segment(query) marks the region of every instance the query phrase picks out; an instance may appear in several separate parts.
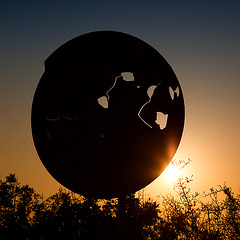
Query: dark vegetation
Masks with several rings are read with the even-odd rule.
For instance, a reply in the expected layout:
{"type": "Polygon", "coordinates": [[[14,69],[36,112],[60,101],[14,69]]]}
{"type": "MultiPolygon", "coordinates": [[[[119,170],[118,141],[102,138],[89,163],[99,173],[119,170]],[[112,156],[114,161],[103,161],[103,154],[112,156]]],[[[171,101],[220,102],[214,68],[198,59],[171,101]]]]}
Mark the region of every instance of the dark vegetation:
{"type": "MultiPolygon", "coordinates": [[[[57,193],[50,197],[45,199],[32,188],[27,185],[22,186],[19,182],[15,174],[9,174],[4,180],[0,180],[0,239],[26,239],[31,240],[66,239],[111,240],[118,239],[117,228],[117,199],[101,201],[96,199],[86,199],[69,191],[60,189],[57,193]]],[[[127,197],[127,210],[126,214],[127,236],[127,240],[186,239],[240,239],[240,196],[235,196],[230,187],[220,185],[218,189],[210,189],[210,193],[192,193],[188,186],[192,179],[184,178],[186,179],[179,179],[175,186],[176,195],[161,196],[158,200],[147,199],[143,194],[138,197],[131,195],[127,197]]]]}

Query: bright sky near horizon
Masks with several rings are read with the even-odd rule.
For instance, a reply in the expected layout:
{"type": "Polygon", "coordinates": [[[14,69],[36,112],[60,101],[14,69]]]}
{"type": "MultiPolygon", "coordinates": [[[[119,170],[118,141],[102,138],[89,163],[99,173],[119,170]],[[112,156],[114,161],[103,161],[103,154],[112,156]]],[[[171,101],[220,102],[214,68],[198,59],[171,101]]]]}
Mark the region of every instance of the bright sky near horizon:
{"type": "MultiPolygon", "coordinates": [[[[183,135],[175,158],[185,160],[189,158],[193,160],[186,168],[185,174],[194,178],[192,185],[194,191],[206,191],[210,188],[219,186],[225,182],[237,192],[240,186],[240,91],[240,1],[170,1],[166,2],[158,1],[116,1],[61,1],[41,1],[37,2],[17,1],[6,1],[0,4],[0,175],[3,179],[8,173],[16,173],[21,183],[28,184],[46,196],[54,193],[60,186],[50,175],[43,166],[37,154],[32,140],[30,119],[32,99],[37,85],[44,71],[44,60],[56,49],[69,40],[84,33],[101,30],[113,30],[127,33],[143,40],[159,51],[172,67],[179,80],[184,95],[186,111],[186,117],[183,135]]],[[[155,196],[172,190],[172,184],[165,179],[163,175],[146,187],[145,192],[155,196]]]]}

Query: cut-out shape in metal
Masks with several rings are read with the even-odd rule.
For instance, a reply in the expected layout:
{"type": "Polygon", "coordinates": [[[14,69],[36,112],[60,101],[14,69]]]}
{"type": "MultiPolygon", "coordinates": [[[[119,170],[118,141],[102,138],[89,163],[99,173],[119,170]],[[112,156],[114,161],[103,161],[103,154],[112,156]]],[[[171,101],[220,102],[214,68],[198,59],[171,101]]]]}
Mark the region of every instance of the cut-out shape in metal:
{"type": "Polygon", "coordinates": [[[32,131],[35,147],[42,162],[51,175],[64,186],[79,194],[101,198],[109,198],[137,191],[150,183],[161,174],[173,157],[180,142],[184,124],[184,101],[180,85],[171,67],[161,55],[152,47],[138,38],[123,33],[110,31],[100,31],[86,34],[73,39],[63,45],[50,55],[45,62],[45,71],[39,83],[34,96],[32,107],[32,131]]]}

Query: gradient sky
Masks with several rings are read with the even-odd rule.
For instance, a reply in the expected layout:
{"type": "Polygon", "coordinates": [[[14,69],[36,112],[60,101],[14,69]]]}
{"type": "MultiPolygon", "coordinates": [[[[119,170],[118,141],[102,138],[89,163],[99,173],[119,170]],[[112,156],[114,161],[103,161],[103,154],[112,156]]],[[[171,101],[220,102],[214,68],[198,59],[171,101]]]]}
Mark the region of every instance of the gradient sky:
{"type": "MultiPolygon", "coordinates": [[[[211,187],[216,187],[226,182],[237,193],[240,186],[240,80],[240,1],[167,1],[150,1],[9,1],[0,4],[0,174],[1,178],[12,172],[17,174],[22,184],[28,184],[46,196],[54,193],[60,186],[50,175],[43,166],[39,159],[32,141],[30,117],[32,100],[37,85],[44,71],[44,60],[57,48],[72,38],[88,32],[100,30],[111,30],[123,32],[133,35],[148,43],[161,53],[172,67],[178,78],[184,94],[186,109],[186,118],[183,136],[175,158],[186,160],[190,158],[193,162],[186,168],[185,175],[195,177],[191,187],[197,191],[206,191],[211,187]]],[[[153,196],[172,190],[172,186],[162,175],[144,190],[153,196]]]]}

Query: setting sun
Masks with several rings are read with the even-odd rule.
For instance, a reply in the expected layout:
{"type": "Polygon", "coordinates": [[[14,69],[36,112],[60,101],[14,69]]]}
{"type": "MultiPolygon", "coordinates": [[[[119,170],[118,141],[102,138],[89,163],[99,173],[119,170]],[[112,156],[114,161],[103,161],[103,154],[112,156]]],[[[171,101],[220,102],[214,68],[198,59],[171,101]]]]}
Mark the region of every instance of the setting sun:
{"type": "Polygon", "coordinates": [[[178,178],[180,174],[180,172],[179,168],[175,166],[171,163],[170,163],[163,173],[168,180],[172,181],[176,181],[178,178]]]}

